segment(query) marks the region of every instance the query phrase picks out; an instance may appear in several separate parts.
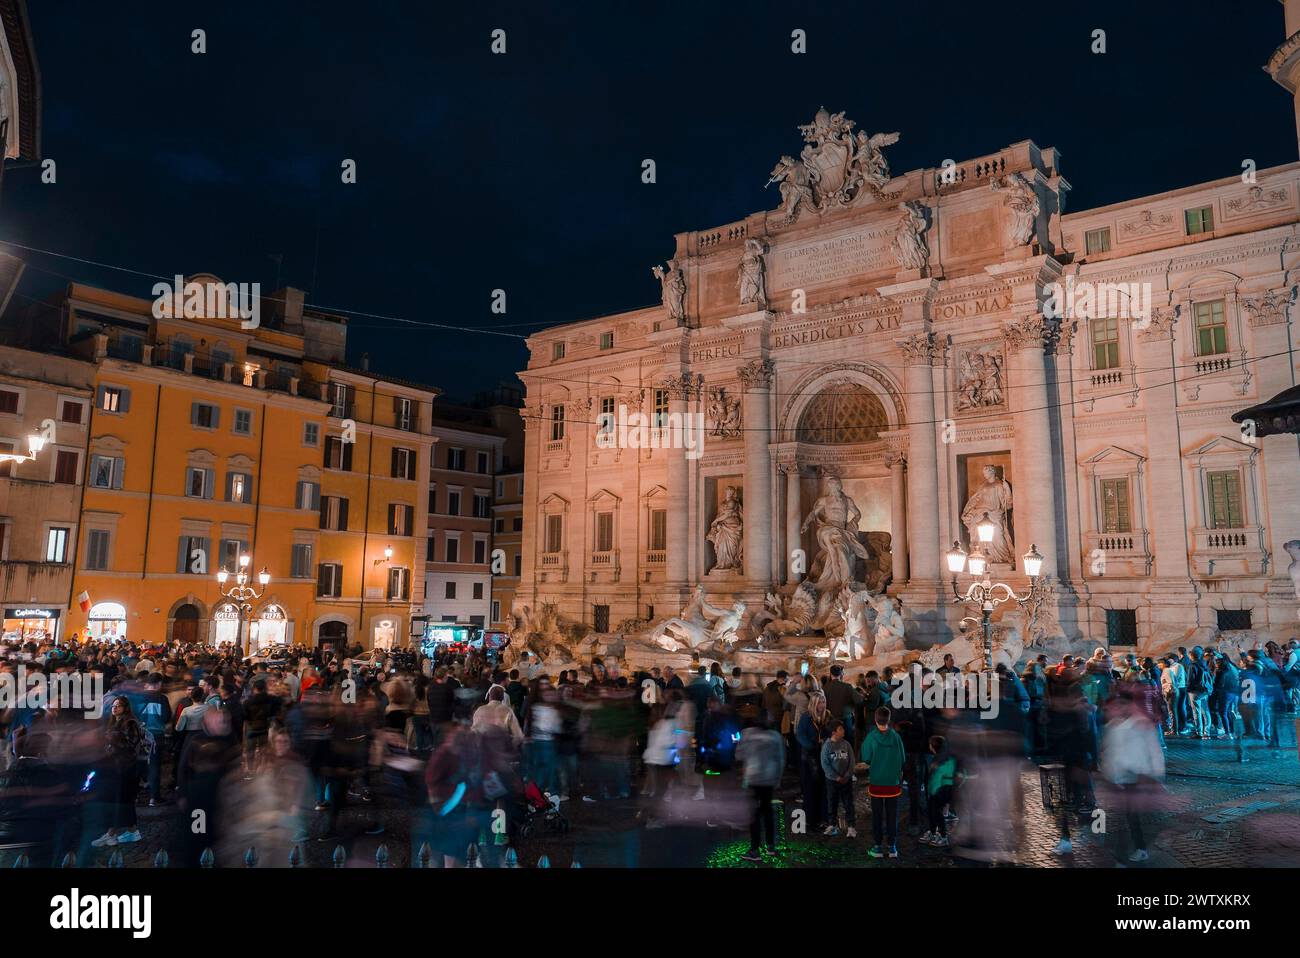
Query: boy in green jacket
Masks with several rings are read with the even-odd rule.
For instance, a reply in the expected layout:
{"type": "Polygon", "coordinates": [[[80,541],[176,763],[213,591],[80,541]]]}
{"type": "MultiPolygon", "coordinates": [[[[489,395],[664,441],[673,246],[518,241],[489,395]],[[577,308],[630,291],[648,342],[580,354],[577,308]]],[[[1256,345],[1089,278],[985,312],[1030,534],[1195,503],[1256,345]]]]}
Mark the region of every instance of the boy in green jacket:
{"type": "Polygon", "coordinates": [[[871,803],[874,846],[868,852],[872,858],[884,858],[883,843],[888,838],[888,858],[898,858],[896,845],[898,800],[902,791],[901,785],[905,754],[902,738],[890,725],[891,712],[888,707],[882,706],[875,710],[875,725],[865,739],[861,748],[861,759],[868,767],[868,793],[871,803]]]}

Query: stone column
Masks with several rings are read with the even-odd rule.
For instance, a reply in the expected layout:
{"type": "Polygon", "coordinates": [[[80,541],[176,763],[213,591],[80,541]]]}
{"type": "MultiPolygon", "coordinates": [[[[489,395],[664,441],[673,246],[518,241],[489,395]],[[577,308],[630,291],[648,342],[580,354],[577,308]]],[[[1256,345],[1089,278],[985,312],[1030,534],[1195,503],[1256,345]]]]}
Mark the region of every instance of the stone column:
{"type": "MultiPolygon", "coordinates": [[[[690,546],[689,527],[689,473],[685,447],[679,442],[667,449],[667,516],[665,568],[666,586],[670,592],[680,593],[688,587],[687,579],[690,546]]],[[[691,412],[691,402],[697,389],[697,377],[689,372],[668,378],[663,384],[669,395],[668,411],[670,423],[685,423],[691,412]]],[[[670,434],[667,428],[661,431],[666,438],[670,434]]]]}
{"type": "Polygon", "coordinates": [[[753,359],[738,370],[744,392],[743,409],[744,435],[744,510],[743,543],[745,576],[751,587],[767,590],[772,585],[771,552],[771,531],[773,518],[771,484],[771,461],[768,447],[770,435],[769,392],[775,368],[769,359],[753,359]]]}
{"type": "Polygon", "coordinates": [[[886,451],[886,462],[890,468],[891,488],[891,524],[892,584],[895,589],[901,588],[909,579],[909,561],[907,527],[906,483],[905,457],[900,449],[892,448],[886,451]]]}
{"type": "Polygon", "coordinates": [[[784,464],[781,468],[786,477],[785,528],[785,583],[789,585],[797,584],[803,576],[793,571],[791,557],[794,550],[802,547],[801,538],[801,478],[799,465],[793,462],[784,464]]]}
{"type": "Polygon", "coordinates": [[[932,365],[938,355],[932,332],[921,332],[899,342],[904,362],[904,389],[907,396],[909,464],[906,471],[907,487],[906,491],[909,558],[909,583],[934,588],[941,584],[943,571],[940,567],[939,531],[938,470],[935,430],[935,410],[932,365]]]}
{"type": "Polygon", "coordinates": [[[1008,366],[1015,371],[1014,388],[1009,391],[1015,439],[1014,475],[1016,482],[1013,507],[1017,522],[1014,539],[1016,568],[1022,572],[1020,558],[1033,544],[1044,557],[1041,574],[1044,578],[1053,577],[1057,566],[1056,505],[1057,486],[1053,458],[1045,351],[1054,341],[1055,323],[1038,314],[1031,314],[1004,327],[1008,366]]]}

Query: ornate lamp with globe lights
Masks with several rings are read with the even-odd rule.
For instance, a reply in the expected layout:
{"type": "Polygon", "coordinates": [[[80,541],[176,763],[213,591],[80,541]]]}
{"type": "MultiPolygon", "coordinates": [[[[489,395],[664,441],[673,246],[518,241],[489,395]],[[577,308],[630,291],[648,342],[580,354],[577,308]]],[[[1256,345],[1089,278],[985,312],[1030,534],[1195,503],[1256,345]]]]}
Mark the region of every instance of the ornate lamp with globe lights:
{"type": "Polygon", "coordinates": [[[250,572],[251,556],[243,553],[239,557],[239,568],[234,574],[235,584],[229,588],[225,586],[231,576],[230,572],[224,568],[219,569],[216,575],[221,595],[230,600],[238,609],[237,634],[243,651],[252,652],[243,645],[242,627],[246,614],[253,612],[252,602],[261,599],[272,576],[265,566],[256,576],[263,590],[260,594],[251,584],[252,576],[250,572]]]}
{"type": "Polygon", "coordinates": [[[978,604],[981,609],[982,640],[986,669],[992,670],[992,635],[991,614],[996,606],[1009,601],[1034,609],[1041,603],[1048,590],[1040,577],[1044,557],[1038,551],[1035,544],[1022,558],[1023,569],[1030,579],[1029,591],[1018,595],[1011,586],[1001,582],[992,583],[988,575],[988,560],[981,548],[992,543],[997,527],[986,512],[976,527],[979,542],[968,555],[957,541],[946,554],[948,568],[952,576],[953,601],[962,604],[978,604]],[[976,580],[963,593],[958,586],[958,577],[964,570],[976,580]]]}

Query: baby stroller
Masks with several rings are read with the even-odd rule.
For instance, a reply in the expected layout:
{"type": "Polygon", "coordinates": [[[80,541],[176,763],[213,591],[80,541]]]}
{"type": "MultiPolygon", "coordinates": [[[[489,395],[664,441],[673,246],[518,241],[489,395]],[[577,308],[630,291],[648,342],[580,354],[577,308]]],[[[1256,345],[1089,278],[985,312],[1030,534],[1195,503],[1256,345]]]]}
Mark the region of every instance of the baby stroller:
{"type": "Polygon", "coordinates": [[[563,834],[569,831],[569,822],[559,809],[558,798],[553,798],[543,793],[534,781],[525,782],[523,798],[523,815],[519,825],[518,835],[522,839],[528,839],[539,833],[552,832],[563,834]]]}

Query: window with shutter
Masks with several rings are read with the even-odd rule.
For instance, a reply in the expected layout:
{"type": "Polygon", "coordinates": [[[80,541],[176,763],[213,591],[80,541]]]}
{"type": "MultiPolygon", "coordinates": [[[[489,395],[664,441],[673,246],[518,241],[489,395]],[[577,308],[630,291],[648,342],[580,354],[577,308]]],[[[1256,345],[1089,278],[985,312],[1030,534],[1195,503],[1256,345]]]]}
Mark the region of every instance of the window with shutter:
{"type": "Polygon", "coordinates": [[[1131,531],[1131,523],[1129,501],[1129,486],[1127,478],[1101,480],[1101,488],[1103,511],[1103,523],[1101,531],[1107,533],[1126,533],[1131,531]]]}
{"type": "Polygon", "coordinates": [[[546,553],[559,553],[562,549],[563,517],[558,515],[546,516],[546,553]]]}
{"type": "Polygon", "coordinates": [[[77,484],[78,478],[79,452],[58,449],[56,457],[54,482],[64,484],[77,484]]]}
{"type": "Polygon", "coordinates": [[[613,512],[601,512],[596,515],[596,552],[611,552],[613,547],[613,512]]]}
{"type": "Polygon", "coordinates": [[[650,547],[651,551],[662,551],[666,549],[666,524],[667,510],[652,510],[651,515],[650,547]]]}
{"type": "Polygon", "coordinates": [[[85,569],[100,571],[108,569],[109,531],[99,529],[90,529],[87,534],[87,552],[85,564],[85,569]]]}
{"type": "Polygon", "coordinates": [[[1210,509],[1209,528],[1240,528],[1245,525],[1240,486],[1240,474],[1234,471],[1212,472],[1206,474],[1210,509]]]}

